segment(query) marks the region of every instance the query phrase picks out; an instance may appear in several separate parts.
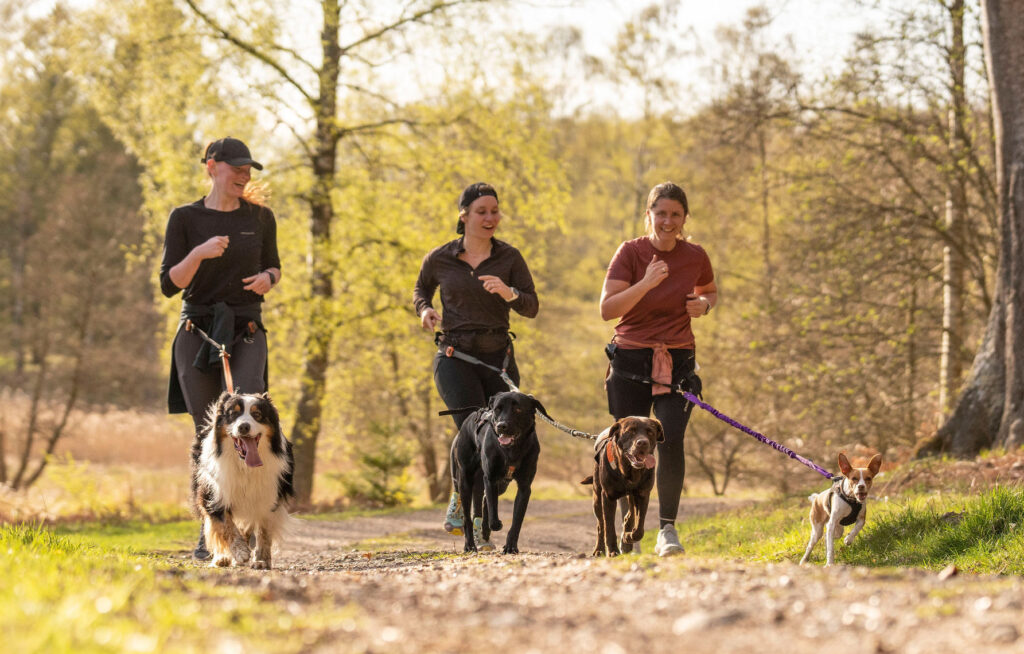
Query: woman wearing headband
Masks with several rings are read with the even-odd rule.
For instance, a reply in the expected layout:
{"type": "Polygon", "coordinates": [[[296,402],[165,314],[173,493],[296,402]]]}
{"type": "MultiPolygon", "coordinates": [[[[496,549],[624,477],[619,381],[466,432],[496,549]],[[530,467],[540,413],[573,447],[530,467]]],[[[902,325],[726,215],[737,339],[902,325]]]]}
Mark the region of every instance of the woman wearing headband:
{"type": "MultiPolygon", "coordinates": [[[[502,218],[496,190],[486,183],[475,183],[465,188],[459,199],[459,213],[456,231],[462,236],[429,252],[424,259],[414,289],[414,306],[424,330],[441,329],[436,338],[439,348],[433,359],[434,383],[449,410],[485,406],[490,397],[508,389],[499,374],[485,367],[447,356],[448,348],[470,355],[493,367],[505,370],[517,386],[520,380],[509,330],[510,309],[530,319],[537,315],[539,305],[531,274],[523,257],[516,248],[493,237],[502,218]],[[433,307],[433,297],[438,288],[444,316],[433,307]]],[[[444,526],[449,533],[460,534],[464,524],[458,495],[453,491],[444,526]]],[[[452,414],[457,430],[473,409],[452,414]]]]}
{"type": "MultiPolygon", "coordinates": [[[[175,208],[169,216],[159,274],[162,292],[168,297],[183,293],[182,315],[172,348],[172,364],[168,397],[169,413],[190,413],[197,435],[204,425],[208,408],[224,390],[255,393],[267,391],[267,342],[260,315],[264,295],[281,281],[281,269],[276,240],[276,222],[273,212],[261,204],[260,189],[250,186],[250,168],[263,169],[242,141],[229,137],[210,142],[202,159],[211,182],[209,193],[198,201],[175,208]],[[199,334],[182,328],[188,320],[228,348],[234,389],[225,389],[219,352],[204,341],[199,334]]],[[[209,558],[202,531],[193,556],[201,561],[209,558]]]]}

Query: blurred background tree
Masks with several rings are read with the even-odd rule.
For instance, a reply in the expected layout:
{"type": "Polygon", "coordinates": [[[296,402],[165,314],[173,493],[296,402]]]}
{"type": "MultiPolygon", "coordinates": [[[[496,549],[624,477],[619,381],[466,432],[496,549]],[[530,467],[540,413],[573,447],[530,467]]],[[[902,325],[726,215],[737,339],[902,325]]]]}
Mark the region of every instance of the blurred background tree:
{"type": "MultiPolygon", "coordinates": [[[[298,449],[301,498],[314,502],[315,478],[349,484],[338,491],[377,502],[442,498],[448,491],[447,448],[453,434],[431,380],[432,341],[411,311],[411,288],[424,253],[454,237],[458,192],[473,180],[496,184],[505,216],[499,236],[523,250],[537,281],[542,309],[536,321],[513,318],[524,383],[560,421],[596,433],[609,422],[602,382],[612,325],[599,321],[597,303],[605,268],[619,242],[642,234],[645,193],[665,179],[680,182],[690,195],[689,233],[712,257],[723,303],[696,325],[700,371],[711,403],[829,468],[838,450],[866,448],[898,460],[940,427],[998,299],[999,205],[992,112],[977,5],[955,1],[852,3],[875,17],[835,70],[817,70],[776,30],[779,3],[767,2],[711,35],[695,33],[682,0],[650,2],[624,21],[605,57],[588,54],[579,28],[523,31],[506,27],[515,2],[302,3],[143,0],[37,10],[20,0],[3,8],[0,147],[11,164],[0,170],[0,225],[3,229],[0,370],[4,393],[30,397],[16,434],[0,420],[1,478],[24,486],[35,470],[22,456],[41,462],[68,406],[118,403],[161,411],[170,337],[180,307],[157,294],[155,276],[167,214],[206,192],[199,159],[206,142],[229,133],[250,142],[272,190],[285,278],[264,307],[271,340],[271,388],[298,449]],[[612,101],[578,100],[601,88],[612,101]],[[680,80],[680,63],[701,74],[680,80]],[[383,477],[380,487],[351,485],[383,477]]],[[[690,484],[706,481],[716,494],[779,463],[776,455],[698,411],[689,432],[690,484]]],[[[542,478],[572,486],[591,465],[589,447],[542,426],[542,478]]],[[[814,473],[798,469],[777,481],[781,488],[812,482],[814,473]]]]}

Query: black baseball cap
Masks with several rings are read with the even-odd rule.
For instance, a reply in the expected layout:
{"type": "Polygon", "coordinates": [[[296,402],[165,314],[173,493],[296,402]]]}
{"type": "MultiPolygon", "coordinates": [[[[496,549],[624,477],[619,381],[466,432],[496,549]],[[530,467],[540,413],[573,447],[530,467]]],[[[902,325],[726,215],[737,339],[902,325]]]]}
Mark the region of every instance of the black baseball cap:
{"type": "Polygon", "coordinates": [[[205,163],[210,159],[227,163],[232,166],[250,165],[258,170],[263,170],[263,165],[252,159],[249,149],[242,141],[231,137],[226,137],[212,142],[207,146],[205,154],[201,161],[205,163]]]}

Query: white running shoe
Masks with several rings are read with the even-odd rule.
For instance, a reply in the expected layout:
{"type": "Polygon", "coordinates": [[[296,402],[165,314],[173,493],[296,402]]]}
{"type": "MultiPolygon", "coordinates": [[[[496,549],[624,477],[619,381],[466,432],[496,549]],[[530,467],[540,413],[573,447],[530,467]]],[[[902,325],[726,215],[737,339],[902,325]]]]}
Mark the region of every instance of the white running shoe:
{"type": "Polygon", "coordinates": [[[659,530],[657,538],[657,543],[655,547],[655,553],[662,557],[675,555],[684,553],[684,549],[680,543],[676,529],[674,524],[667,524],[659,530]]]}

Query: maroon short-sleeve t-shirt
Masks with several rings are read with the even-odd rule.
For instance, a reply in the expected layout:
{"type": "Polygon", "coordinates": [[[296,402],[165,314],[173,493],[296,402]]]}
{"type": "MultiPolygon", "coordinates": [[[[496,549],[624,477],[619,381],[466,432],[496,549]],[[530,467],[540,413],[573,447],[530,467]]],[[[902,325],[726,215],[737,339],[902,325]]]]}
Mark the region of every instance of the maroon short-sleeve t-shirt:
{"type": "Polygon", "coordinates": [[[684,241],[678,241],[673,249],[667,252],[656,250],[648,238],[645,236],[622,243],[609,264],[605,279],[623,281],[631,285],[640,281],[655,254],[668,265],[669,273],[667,278],[649,292],[621,318],[615,328],[616,335],[639,342],[672,344],[692,348],[694,341],[690,318],[685,308],[687,295],[693,293],[695,287],[708,285],[715,279],[708,255],[700,246],[684,241]]]}

